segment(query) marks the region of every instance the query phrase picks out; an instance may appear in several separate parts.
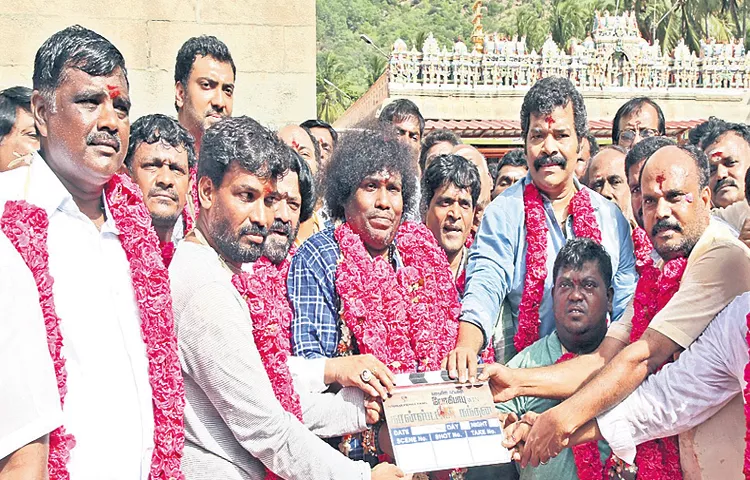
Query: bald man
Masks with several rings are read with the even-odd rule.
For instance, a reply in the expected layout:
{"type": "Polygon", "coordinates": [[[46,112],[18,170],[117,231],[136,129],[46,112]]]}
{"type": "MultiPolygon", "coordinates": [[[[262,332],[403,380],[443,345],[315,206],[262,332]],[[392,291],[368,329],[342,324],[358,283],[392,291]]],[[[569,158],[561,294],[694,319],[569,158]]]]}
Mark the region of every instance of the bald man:
{"type": "Polygon", "coordinates": [[[463,157],[475,164],[479,171],[481,183],[481,188],[472,228],[472,235],[476,234],[482,219],[485,209],[491,200],[491,195],[493,188],[493,181],[484,155],[474,147],[469,145],[462,144],[454,147],[452,153],[463,157]]]}
{"type": "Polygon", "coordinates": [[[636,225],[632,211],[631,196],[625,172],[625,158],[627,151],[622,147],[616,145],[603,148],[591,159],[586,176],[588,187],[617,205],[631,224],[636,225]]]}

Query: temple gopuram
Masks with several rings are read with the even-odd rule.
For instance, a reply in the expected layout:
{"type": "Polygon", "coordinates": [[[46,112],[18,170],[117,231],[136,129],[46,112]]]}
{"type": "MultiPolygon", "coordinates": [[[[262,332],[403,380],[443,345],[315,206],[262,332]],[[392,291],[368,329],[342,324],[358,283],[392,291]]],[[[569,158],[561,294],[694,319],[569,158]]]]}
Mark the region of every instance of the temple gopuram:
{"type": "Polygon", "coordinates": [[[387,70],[373,86],[336,121],[335,128],[349,128],[377,115],[384,105],[397,98],[409,98],[418,105],[426,120],[426,131],[439,128],[452,130],[491,158],[500,156],[506,151],[521,145],[519,114],[525,92],[539,79],[550,76],[565,76],[583,93],[586,103],[591,131],[603,145],[610,142],[612,118],[621,105],[634,96],[649,96],[661,106],[667,120],[667,135],[678,137],[697,124],[713,115],[732,121],[750,123],[750,55],[738,39],[721,44],[711,40],[702,43],[698,56],[681,41],[670,53],[663,53],[660,44],[650,44],[640,34],[634,12],[613,15],[596,13],[590,35],[582,41],[574,40],[567,51],[561,49],[549,36],[539,52],[528,50],[525,37],[508,39],[481,31],[482,1],[474,4],[474,30],[468,46],[460,40],[451,46],[441,45],[430,33],[419,51],[399,39],[394,43],[387,70]]]}

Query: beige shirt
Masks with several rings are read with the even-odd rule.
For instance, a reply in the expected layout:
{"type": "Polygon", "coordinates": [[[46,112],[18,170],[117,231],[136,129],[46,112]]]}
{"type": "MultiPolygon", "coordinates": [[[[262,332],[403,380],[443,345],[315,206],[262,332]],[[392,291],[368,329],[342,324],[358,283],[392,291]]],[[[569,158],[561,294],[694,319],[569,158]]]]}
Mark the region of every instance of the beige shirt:
{"type": "MultiPolygon", "coordinates": [[[[689,256],[687,266],[678,291],[662,310],[651,321],[649,328],[665,335],[683,348],[687,348],[699,336],[718,313],[722,310],[737,296],[750,290],[750,249],[737,239],[728,227],[715,220],[712,220],[689,256]]],[[[632,299],[621,319],[610,326],[607,335],[628,344],[632,327],[633,306],[632,299]]]]}
{"type": "Polygon", "coordinates": [[[750,216],[750,205],[745,200],[736,202],[729,206],[724,208],[719,208],[712,210],[712,215],[722,219],[739,232],[741,232],[746,219],[750,216]]]}

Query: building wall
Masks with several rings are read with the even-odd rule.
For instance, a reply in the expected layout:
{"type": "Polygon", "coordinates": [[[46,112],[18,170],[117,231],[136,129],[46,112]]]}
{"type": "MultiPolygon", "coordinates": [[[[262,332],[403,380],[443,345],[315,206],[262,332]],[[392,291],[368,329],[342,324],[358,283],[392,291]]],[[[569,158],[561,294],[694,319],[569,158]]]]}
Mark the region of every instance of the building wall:
{"type": "Polygon", "coordinates": [[[44,40],[56,31],[76,23],[95,30],[113,42],[123,53],[129,73],[133,106],[131,120],[148,113],[176,114],[174,107],[174,65],[178,49],[188,38],[202,34],[215,35],[227,44],[237,67],[236,85],[233,115],[250,115],[262,123],[278,126],[315,117],[316,20],[315,0],[284,0],[277,2],[260,0],[0,0],[0,89],[15,85],[31,85],[35,52],[44,40]]]}

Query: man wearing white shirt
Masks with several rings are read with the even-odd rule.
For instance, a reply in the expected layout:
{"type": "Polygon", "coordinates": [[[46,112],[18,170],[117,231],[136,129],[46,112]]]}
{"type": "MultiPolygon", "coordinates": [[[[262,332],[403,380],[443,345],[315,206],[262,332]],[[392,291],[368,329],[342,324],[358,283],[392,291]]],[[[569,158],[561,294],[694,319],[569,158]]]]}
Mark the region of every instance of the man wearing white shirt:
{"type": "MultiPolygon", "coordinates": [[[[586,424],[571,437],[570,446],[598,439],[606,439],[614,454],[631,465],[634,461],[636,446],[647,441],[683,433],[703,423],[719,411],[746,388],[745,369],[749,361],[747,340],[748,326],[747,316],[750,311],[750,291],[734,299],[709,325],[698,339],[673,363],[668,364],[657,373],[652,375],[621,403],[586,424]]],[[[514,438],[505,445],[512,446],[525,440],[531,425],[536,421],[537,414],[529,414],[522,423],[515,424],[506,430],[506,436],[514,438]]],[[[742,471],[711,471],[712,478],[740,478],[742,471]]],[[[724,445],[734,450],[744,451],[745,446],[741,444],[724,445]]]]}
{"type": "MultiPolygon", "coordinates": [[[[40,364],[40,370],[26,380],[38,390],[40,402],[29,402],[21,389],[3,387],[11,371],[0,374],[3,396],[0,414],[0,457],[62,424],[76,443],[67,447],[70,454],[65,466],[72,480],[105,478],[127,480],[148,478],[154,450],[154,411],[159,407],[153,402],[148,359],[141,328],[143,317],[138,307],[129,263],[120,231],[105,200],[104,187],[122,166],[129,137],[129,86],[123,57],[114,45],[93,31],[75,25],[54,34],[40,48],[35,58],[32,108],[42,146],[29,165],[0,175],[0,208],[9,206],[11,200],[23,200],[44,211],[49,221],[47,231],[48,269],[53,281],[52,293],[62,341],[61,355],[67,374],[67,393],[61,416],[47,406],[55,402],[59,411],[61,401],[54,374],[50,377],[51,360],[46,338],[39,335],[45,327],[38,310],[28,317],[22,309],[40,305],[39,293],[28,268],[3,238],[0,248],[2,276],[12,282],[0,293],[0,309],[4,320],[0,335],[0,346],[13,341],[13,329],[6,329],[6,313],[11,312],[10,325],[21,323],[35,337],[26,344],[24,367],[40,364]],[[31,429],[28,436],[16,438],[15,433],[25,428],[31,429]]],[[[181,387],[165,398],[177,412],[182,403],[181,387]]],[[[170,303],[169,293],[158,301],[170,303]]],[[[178,444],[182,428],[174,432],[178,444]]],[[[0,355],[9,354],[3,347],[0,355]]]]}

